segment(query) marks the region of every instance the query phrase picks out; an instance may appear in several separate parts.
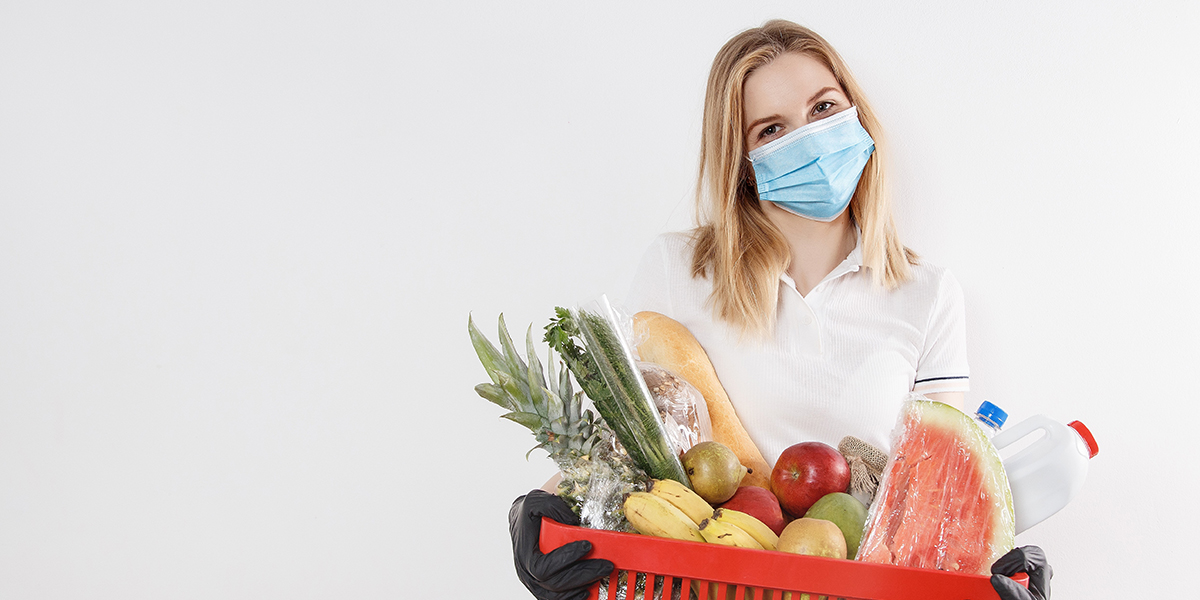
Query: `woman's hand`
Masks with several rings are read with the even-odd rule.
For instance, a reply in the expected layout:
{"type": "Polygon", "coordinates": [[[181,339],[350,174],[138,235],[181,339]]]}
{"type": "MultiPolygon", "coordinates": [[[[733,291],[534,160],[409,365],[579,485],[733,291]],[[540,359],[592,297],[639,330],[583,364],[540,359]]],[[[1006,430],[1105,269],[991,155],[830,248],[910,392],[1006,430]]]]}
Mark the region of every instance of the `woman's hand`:
{"type": "Polygon", "coordinates": [[[1024,546],[1012,550],[996,561],[991,568],[992,573],[991,582],[1002,600],[1050,600],[1050,581],[1054,572],[1047,562],[1043,550],[1037,546],[1024,546]],[[1030,576],[1028,590],[1008,577],[1022,571],[1030,576]]]}
{"type": "Polygon", "coordinates": [[[614,567],[610,561],[599,559],[579,560],[592,549],[591,543],[584,540],[569,543],[546,554],[542,553],[539,546],[541,520],[543,516],[565,524],[578,525],[579,519],[559,496],[538,489],[516,499],[509,512],[509,524],[517,573],[520,580],[535,597],[541,600],[581,600],[587,597],[587,586],[611,573],[614,567]]]}

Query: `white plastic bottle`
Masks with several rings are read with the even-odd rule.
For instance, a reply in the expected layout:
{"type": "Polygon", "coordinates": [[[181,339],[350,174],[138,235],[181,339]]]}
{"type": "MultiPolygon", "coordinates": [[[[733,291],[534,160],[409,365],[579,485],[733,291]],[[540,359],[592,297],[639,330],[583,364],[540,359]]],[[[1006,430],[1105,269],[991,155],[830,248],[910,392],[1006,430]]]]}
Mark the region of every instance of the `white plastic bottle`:
{"type": "Polygon", "coordinates": [[[1021,533],[1059,511],[1079,492],[1086,477],[1089,459],[1098,453],[1098,447],[1093,436],[1083,423],[1076,421],[1064,425],[1043,415],[1035,415],[995,435],[991,440],[997,449],[1003,449],[1038,431],[1045,431],[1042,437],[1003,461],[1013,495],[1017,533],[1021,533]]]}
{"type": "Polygon", "coordinates": [[[989,438],[994,437],[1001,429],[1006,421],[1008,416],[1006,412],[999,407],[988,401],[983,401],[977,410],[975,414],[976,419],[981,423],[985,432],[989,438]]]}

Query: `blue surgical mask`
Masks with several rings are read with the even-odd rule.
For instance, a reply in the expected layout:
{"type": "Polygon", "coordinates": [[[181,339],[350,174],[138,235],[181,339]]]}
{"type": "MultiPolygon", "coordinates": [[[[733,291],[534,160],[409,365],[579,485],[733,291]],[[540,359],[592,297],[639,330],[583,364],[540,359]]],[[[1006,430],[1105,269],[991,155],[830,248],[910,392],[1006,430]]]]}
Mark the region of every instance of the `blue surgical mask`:
{"type": "Polygon", "coordinates": [[[852,107],[837,114],[806,125],[750,152],[748,156],[754,169],[760,199],[770,201],[790,212],[807,218],[825,222],[830,222],[846,209],[855,190],[864,168],[874,149],[874,142],[859,121],[856,107],[852,107]]]}

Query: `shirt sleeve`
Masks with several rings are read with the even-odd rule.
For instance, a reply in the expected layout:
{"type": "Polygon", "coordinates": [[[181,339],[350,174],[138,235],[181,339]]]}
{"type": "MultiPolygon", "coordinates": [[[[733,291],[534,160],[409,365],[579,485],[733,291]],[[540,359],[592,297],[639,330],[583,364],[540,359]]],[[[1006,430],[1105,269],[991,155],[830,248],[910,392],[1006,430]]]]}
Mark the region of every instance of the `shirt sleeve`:
{"type": "Polygon", "coordinates": [[[651,311],[671,315],[671,296],[666,259],[665,236],[659,236],[644,253],[625,299],[624,309],[631,314],[643,311],[651,311]]]}
{"type": "Polygon", "coordinates": [[[927,324],[924,347],[917,365],[913,391],[922,394],[946,392],[965,392],[969,390],[969,370],[966,351],[965,312],[962,289],[956,278],[948,271],[944,271],[939,283],[937,296],[927,324]]]}

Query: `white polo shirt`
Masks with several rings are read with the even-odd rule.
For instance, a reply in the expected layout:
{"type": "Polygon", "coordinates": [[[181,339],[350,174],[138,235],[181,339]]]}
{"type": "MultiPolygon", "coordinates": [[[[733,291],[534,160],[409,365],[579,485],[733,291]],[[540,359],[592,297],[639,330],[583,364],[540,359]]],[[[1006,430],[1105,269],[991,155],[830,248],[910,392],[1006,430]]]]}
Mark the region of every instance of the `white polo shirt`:
{"type": "Polygon", "coordinates": [[[659,236],[644,255],[624,307],[631,313],[648,310],[665,314],[685,325],[704,347],[747,432],[771,465],[788,446],[813,439],[836,447],[841,438],[851,434],[887,451],[900,407],[910,390],[923,393],[968,391],[969,374],[965,348],[964,311],[961,286],[948,270],[923,263],[912,267],[913,279],[892,292],[875,285],[861,259],[861,239],[848,257],[804,297],[787,274],[781,276],[776,327],[768,340],[740,339],[738,331],[715,319],[707,304],[712,288],[710,280],[691,277],[692,247],[690,233],[668,233],[659,236]]]}

